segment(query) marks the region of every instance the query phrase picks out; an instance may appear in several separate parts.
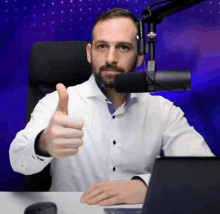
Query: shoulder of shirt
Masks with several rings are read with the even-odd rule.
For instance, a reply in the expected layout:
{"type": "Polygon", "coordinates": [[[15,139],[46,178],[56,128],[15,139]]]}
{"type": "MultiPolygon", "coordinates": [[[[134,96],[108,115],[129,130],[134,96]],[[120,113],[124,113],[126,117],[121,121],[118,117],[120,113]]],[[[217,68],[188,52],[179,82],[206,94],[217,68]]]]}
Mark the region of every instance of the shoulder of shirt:
{"type": "Polygon", "coordinates": [[[149,93],[137,93],[137,96],[140,101],[146,101],[150,103],[150,104],[159,105],[173,105],[173,102],[161,96],[154,96],[149,93]]]}
{"type": "Polygon", "coordinates": [[[171,115],[182,112],[181,108],[176,106],[175,106],[173,102],[161,96],[153,95],[155,96],[153,96],[148,93],[150,95],[146,96],[148,97],[147,105],[152,112],[160,112],[163,114],[161,115],[171,114],[171,115]]]}

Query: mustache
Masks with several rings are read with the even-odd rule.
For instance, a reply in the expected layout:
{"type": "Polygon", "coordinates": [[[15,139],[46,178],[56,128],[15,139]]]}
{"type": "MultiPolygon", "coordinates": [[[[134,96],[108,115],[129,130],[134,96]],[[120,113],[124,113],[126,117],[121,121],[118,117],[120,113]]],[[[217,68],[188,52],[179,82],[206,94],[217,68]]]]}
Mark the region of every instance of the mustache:
{"type": "Polygon", "coordinates": [[[116,66],[106,65],[108,66],[101,66],[99,70],[101,72],[107,70],[113,70],[118,72],[125,73],[124,69],[116,66]]]}

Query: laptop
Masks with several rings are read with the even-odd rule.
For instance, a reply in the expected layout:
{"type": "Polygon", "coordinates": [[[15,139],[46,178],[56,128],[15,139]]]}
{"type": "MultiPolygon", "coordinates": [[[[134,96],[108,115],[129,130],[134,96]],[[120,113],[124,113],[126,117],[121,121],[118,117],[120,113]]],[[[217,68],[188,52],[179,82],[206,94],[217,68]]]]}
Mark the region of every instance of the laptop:
{"type": "Polygon", "coordinates": [[[156,159],[153,170],[145,200],[142,208],[104,208],[104,213],[107,214],[220,214],[220,157],[161,157],[160,159],[156,159]]]}

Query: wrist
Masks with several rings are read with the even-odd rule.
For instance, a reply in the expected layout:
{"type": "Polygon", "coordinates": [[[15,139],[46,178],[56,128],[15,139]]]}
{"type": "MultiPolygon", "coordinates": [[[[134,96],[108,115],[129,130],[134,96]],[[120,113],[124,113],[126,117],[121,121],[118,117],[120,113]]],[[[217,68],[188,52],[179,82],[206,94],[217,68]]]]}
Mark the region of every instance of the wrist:
{"type": "Polygon", "coordinates": [[[39,150],[46,155],[50,155],[49,154],[47,150],[46,134],[46,128],[41,135],[39,139],[39,145],[38,143],[39,147],[39,150]]]}
{"type": "Polygon", "coordinates": [[[142,180],[144,179],[139,178],[135,178],[131,180],[135,181],[139,181],[137,182],[144,184],[147,188],[147,184],[142,180]]]}

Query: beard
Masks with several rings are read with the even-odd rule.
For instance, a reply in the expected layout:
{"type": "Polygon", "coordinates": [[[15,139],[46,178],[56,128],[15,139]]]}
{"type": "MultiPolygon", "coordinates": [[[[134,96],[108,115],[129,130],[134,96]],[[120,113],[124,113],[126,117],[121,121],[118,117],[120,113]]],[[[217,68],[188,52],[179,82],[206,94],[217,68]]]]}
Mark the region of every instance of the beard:
{"type": "MultiPolygon", "coordinates": [[[[111,65],[107,63],[106,64],[105,66],[101,66],[98,71],[95,69],[93,61],[91,56],[91,62],[90,67],[91,65],[91,70],[95,77],[95,80],[97,84],[101,91],[105,94],[107,94],[107,89],[114,89],[114,80],[110,82],[107,82],[105,78],[102,75],[102,71],[111,70],[113,70],[121,73],[125,73],[125,71],[124,69],[113,64],[111,65]]],[[[131,64],[129,67],[129,69],[128,73],[134,72],[135,68],[137,64],[137,61],[138,55],[137,53],[135,60],[131,64]]],[[[119,75],[121,74],[116,74],[119,75]]]]}

